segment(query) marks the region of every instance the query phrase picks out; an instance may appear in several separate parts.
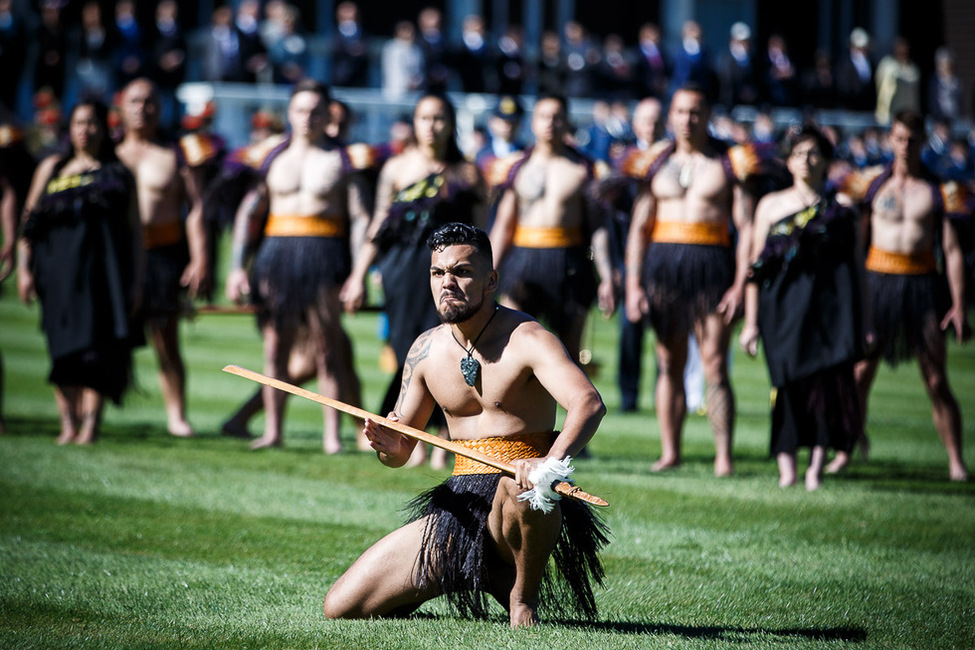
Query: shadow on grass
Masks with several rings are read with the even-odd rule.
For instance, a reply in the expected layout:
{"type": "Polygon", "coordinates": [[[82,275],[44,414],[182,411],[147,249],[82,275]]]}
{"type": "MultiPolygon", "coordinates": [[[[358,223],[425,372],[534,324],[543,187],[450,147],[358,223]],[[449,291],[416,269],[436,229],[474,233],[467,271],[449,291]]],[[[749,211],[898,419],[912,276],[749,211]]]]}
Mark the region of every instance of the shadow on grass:
{"type": "Polygon", "coordinates": [[[743,637],[761,636],[782,637],[821,641],[839,641],[864,642],[867,638],[866,630],[856,628],[838,627],[816,628],[751,628],[736,626],[697,626],[611,621],[590,622],[573,620],[559,622],[564,626],[635,635],[673,635],[693,639],[744,640],[743,637]]]}
{"type": "Polygon", "coordinates": [[[947,466],[922,465],[913,465],[898,461],[876,461],[872,460],[867,463],[862,463],[830,480],[854,483],[872,490],[891,492],[906,492],[922,494],[933,494],[952,495],[970,493],[975,493],[975,482],[950,482],[947,466]]]}
{"type": "MultiPolygon", "coordinates": [[[[119,422],[103,423],[99,428],[98,441],[110,441],[114,443],[132,443],[145,444],[147,440],[172,441],[207,439],[215,440],[221,437],[217,434],[206,434],[191,438],[182,438],[168,434],[165,423],[151,422],[119,422]]],[[[14,437],[23,437],[35,438],[51,437],[52,444],[60,433],[60,421],[55,418],[38,418],[6,417],[5,422],[7,435],[14,437]]]]}
{"type": "MultiPolygon", "coordinates": [[[[553,626],[630,635],[672,635],[690,639],[746,641],[751,637],[777,637],[816,641],[866,642],[868,635],[865,629],[845,627],[803,628],[751,628],[739,626],[697,626],[617,621],[551,620],[542,622],[542,626],[553,626]]],[[[406,618],[413,620],[440,620],[445,616],[421,611],[413,613],[406,618]]],[[[502,625],[507,623],[507,616],[491,617],[502,625]]]]}
{"type": "Polygon", "coordinates": [[[49,418],[31,418],[13,417],[7,416],[4,420],[6,429],[5,436],[50,436],[55,439],[60,433],[60,424],[57,419],[49,418]]]}
{"type": "MultiPolygon", "coordinates": [[[[651,465],[657,460],[657,456],[650,454],[635,459],[634,456],[610,451],[604,452],[600,451],[589,457],[573,459],[573,463],[580,468],[611,470],[621,476],[648,476],[664,478],[671,476],[680,477],[689,477],[699,475],[703,477],[713,477],[714,461],[714,454],[686,453],[679,466],[658,471],[651,470],[651,465]]],[[[749,479],[774,474],[775,462],[767,455],[743,453],[734,455],[735,466],[732,478],[742,478],[749,479]]]]}
{"type": "MultiPolygon", "coordinates": [[[[111,422],[102,424],[96,445],[107,442],[120,447],[139,446],[168,449],[190,447],[199,450],[222,450],[257,456],[266,455],[295,459],[307,457],[309,452],[316,452],[324,458],[319,437],[314,434],[286,436],[283,446],[251,450],[249,444],[258,437],[245,438],[229,436],[211,428],[196,429],[196,436],[186,438],[169,434],[164,422],[155,420],[144,421],[111,422]]],[[[53,446],[60,432],[60,422],[54,418],[42,418],[6,417],[6,437],[16,437],[41,439],[48,438],[53,446]]],[[[354,439],[351,435],[343,438],[344,451],[335,457],[372,455],[373,452],[363,452],[356,449],[354,439]]]]}

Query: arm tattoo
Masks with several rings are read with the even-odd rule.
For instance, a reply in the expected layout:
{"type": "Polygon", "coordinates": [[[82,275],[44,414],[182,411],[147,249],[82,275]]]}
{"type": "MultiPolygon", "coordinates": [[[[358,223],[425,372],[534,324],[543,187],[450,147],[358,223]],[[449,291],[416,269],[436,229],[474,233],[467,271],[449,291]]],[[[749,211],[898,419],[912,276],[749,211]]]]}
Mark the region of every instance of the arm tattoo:
{"type": "Polygon", "coordinates": [[[432,345],[434,328],[425,332],[415,341],[410,350],[404,364],[400,393],[396,403],[395,410],[398,413],[417,367],[419,363],[429,355],[432,345]]]}

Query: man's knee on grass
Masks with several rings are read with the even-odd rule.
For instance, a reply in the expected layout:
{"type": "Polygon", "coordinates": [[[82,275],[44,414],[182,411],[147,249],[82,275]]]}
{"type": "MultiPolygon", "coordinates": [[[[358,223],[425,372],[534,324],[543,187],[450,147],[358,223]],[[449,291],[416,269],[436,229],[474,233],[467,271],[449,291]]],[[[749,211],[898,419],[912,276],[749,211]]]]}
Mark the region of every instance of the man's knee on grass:
{"type": "Polygon", "coordinates": [[[509,564],[515,564],[515,554],[528,552],[536,556],[550,554],[558,539],[561,528],[561,511],[557,503],[552,511],[548,514],[532,509],[529,502],[518,498],[522,491],[511,477],[503,477],[499,484],[493,508],[492,517],[497,512],[498,526],[492,528],[491,532],[497,543],[499,552],[503,560],[509,564]]]}

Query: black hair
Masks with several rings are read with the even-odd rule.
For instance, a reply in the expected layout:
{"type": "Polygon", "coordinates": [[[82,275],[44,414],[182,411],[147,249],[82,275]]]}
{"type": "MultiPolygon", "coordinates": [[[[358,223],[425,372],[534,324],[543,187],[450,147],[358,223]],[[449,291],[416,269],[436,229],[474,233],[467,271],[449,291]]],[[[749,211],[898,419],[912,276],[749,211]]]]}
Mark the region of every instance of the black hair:
{"type": "Polygon", "coordinates": [[[431,251],[441,251],[450,246],[459,245],[467,245],[472,247],[478,256],[484,257],[488,262],[489,266],[493,264],[493,254],[490,239],[485,231],[474,226],[458,222],[452,222],[443,225],[436,229],[427,239],[427,245],[431,251]]]}
{"type": "MultiPolygon", "coordinates": [[[[69,113],[67,122],[68,128],[76,112],[82,107],[90,107],[101,132],[101,142],[95,158],[102,162],[109,162],[117,160],[115,149],[115,144],[112,140],[108,119],[109,109],[103,101],[92,96],[86,96],[78,101],[69,113]]],[[[69,137],[63,154],[66,160],[72,158],[72,144],[69,137]]]]}
{"type": "MultiPolygon", "coordinates": [[[[438,100],[444,108],[451,124],[450,135],[448,139],[444,160],[449,163],[456,163],[466,160],[466,159],[457,142],[457,117],[456,110],[452,103],[445,94],[437,92],[427,92],[418,99],[415,106],[409,122],[411,128],[413,127],[416,110],[420,103],[427,99],[432,98],[438,100]]],[[[415,135],[413,139],[415,143],[415,135]]]]}
{"type": "Polygon", "coordinates": [[[825,160],[833,160],[835,153],[835,149],[833,144],[819,128],[811,124],[804,124],[790,131],[787,141],[785,154],[790,156],[792,152],[799,143],[806,140],[814,140],[821,154],[825,160]]]}
{"type": "Polygon", "coordinates": [[[711,107],[711,103],[707,88],[699,82],[693,81],[689,81],[677,88],[674,93],[681,92],[686,92],[700,95],[705,100],[705,105],[709,108],[711,107]]]}
{"type": "Polygon", "coordinates": [[[320,95],[322,99],[322,103],[327,106],[331,99],[329,89],[327,85],[321,82],[311,78],[305,78],[296,82],[292,88],[291,97],[303,92],[312,92],[320,95]]]}
{"type": "Polygon", "coordinates": [[[555,101],[559,104],[564,115],[568,118],[569,109],[567,96],[553,92],[546,92],[538,95],[535,101],[535,107],[541,102],[545,100],[551,100],[555,101]]]}
{"type": "Polygon", "coordinates": [[[893,117],[892,123],[900,123],[912,133],[923,136],[926,133],[924,117],[918,112],[911,109],[904,109],[896,113],[893,117]]]}

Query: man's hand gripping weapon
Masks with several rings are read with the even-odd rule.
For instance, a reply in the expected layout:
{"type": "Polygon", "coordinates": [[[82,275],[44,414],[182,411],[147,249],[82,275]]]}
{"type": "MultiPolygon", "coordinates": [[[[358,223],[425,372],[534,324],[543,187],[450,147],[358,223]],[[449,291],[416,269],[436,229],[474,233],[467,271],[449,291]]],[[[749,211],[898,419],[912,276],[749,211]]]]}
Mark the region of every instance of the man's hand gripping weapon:
{"type": "MultiPolygon", "coordinates": [[[[335,409],[361,419],[369,419],[383,426],[409,437],[466,457],[499,470],[512,476],[515,476],[515,468],[510,464],[491,456],[409,426],[369,412],[365,410],[265,375],[234,365],[229,365],[222,369],[227,372],[304,398],[335,409]]],[[[558,480],[552,483],[551,488],[556,494],[569,497],[595,506],[606,507],[609,502],[586,492],[566,481],[558,480]]]]}

